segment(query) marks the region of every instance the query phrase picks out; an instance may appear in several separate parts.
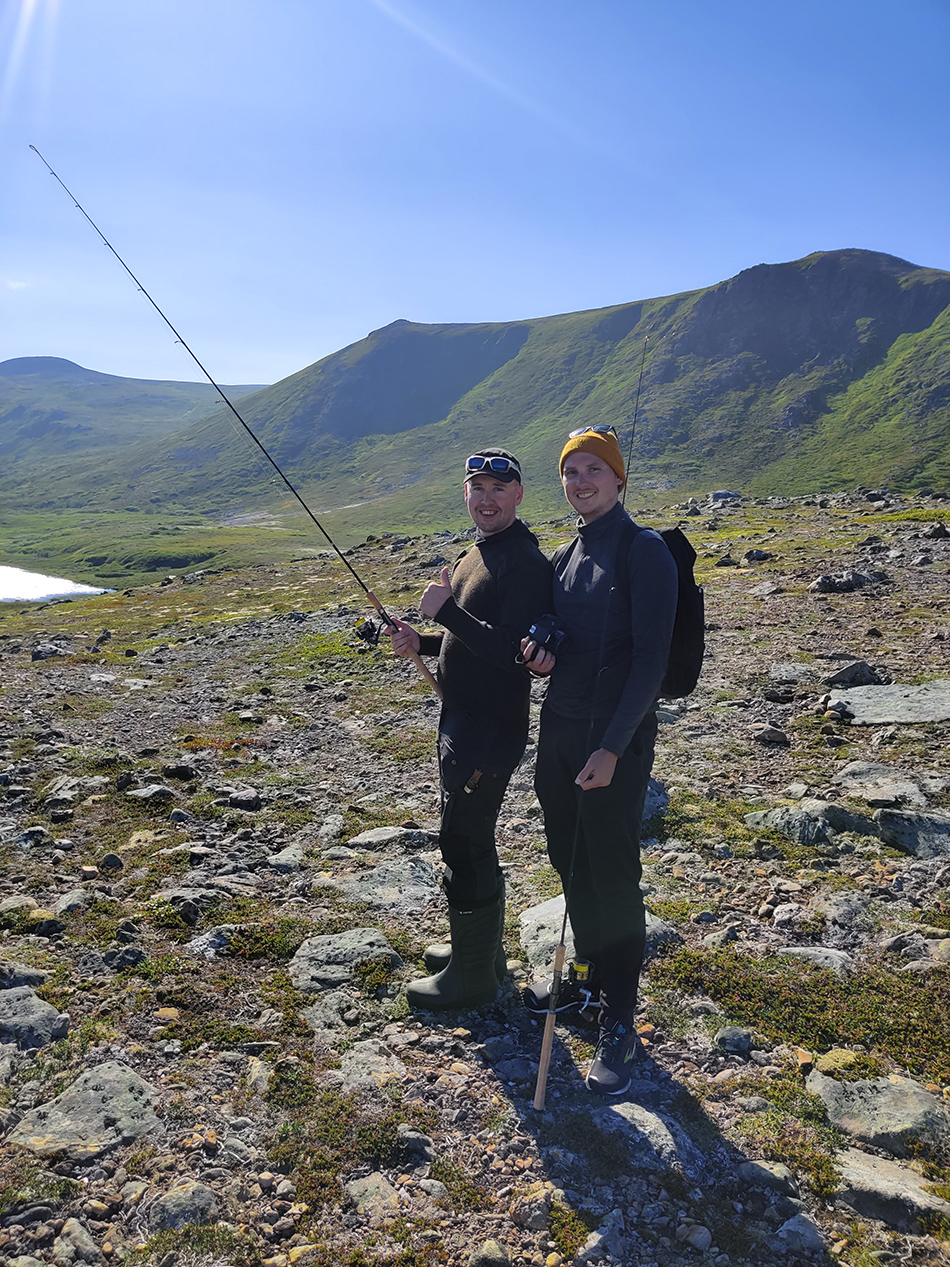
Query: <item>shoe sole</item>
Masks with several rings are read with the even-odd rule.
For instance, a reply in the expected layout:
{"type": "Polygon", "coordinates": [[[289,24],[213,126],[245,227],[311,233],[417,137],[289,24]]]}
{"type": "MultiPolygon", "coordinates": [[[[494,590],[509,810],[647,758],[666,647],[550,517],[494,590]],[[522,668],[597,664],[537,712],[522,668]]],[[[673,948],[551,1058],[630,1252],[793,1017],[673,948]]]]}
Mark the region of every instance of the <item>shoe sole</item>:
{"type": "Polygon", "coordinates": [[[633,1077],[629,1077],[624,1085],[614,1090],[609,1090],[596,1084],[592,1084],[590,1080],[590,1073],[585,1078],[585,1085],[588,1090],[597,1095],[610,1096],[616,1096],[624,1094],[629,1088],[633,1077]]]}

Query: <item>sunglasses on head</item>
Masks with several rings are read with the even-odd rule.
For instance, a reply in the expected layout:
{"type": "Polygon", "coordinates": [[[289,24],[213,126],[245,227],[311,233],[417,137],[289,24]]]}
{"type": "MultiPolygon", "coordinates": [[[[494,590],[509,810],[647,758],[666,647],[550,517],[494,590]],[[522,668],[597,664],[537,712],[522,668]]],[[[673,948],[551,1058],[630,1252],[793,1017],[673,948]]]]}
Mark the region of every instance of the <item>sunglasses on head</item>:
{"type": "Polygon", "coordinates": [[[615,428],[611,425],[607,424],[598,424],[596,425],[586,426],[572,431],[568,434],[570,439],[576,438],[588,433],[617,435],[615,428]]]}
{"type": "Polygon", "coordinates": [[[516,462],[510,459],[499,456],[488,457],[480,454],[467,457],[465,469],[467,473],[489,473],[501,474],[514,473],[520,479],[520,468],[516,462]]]}

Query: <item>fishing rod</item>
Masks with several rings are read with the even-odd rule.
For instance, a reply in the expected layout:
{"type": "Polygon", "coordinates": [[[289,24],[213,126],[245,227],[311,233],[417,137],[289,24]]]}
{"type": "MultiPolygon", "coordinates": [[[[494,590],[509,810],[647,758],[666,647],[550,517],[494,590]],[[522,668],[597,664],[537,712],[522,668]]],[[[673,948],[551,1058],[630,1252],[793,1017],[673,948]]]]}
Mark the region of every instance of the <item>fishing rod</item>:
{"type": "MultiPolygon", "coordinates": [[[[395,623],[376,596],[359,575],[266,448],[204,365],[143,284],[137,277],[35,145],[30,144],[29,148],[34,152],[118,262],[175,337],[176,342],[181,345],[233,415],[244,431],[257,447],[363,591],[367,599],[387,626],[395,628],[395,623]]],[[[417,652],[409,650],[408,654],[434,691],[441,697],[441,690],[436,680],[417,652]]]]}
{"type": "Polygon", "coordinates": [[[628,478],[625,480],[620,504],[625,508],[625,501],[629,479],[629,475],[638,413],[645,359],[649,338],[647,334],[644,339],[635,400],[635,406],[632,421],[626,468],[628,478]]]}

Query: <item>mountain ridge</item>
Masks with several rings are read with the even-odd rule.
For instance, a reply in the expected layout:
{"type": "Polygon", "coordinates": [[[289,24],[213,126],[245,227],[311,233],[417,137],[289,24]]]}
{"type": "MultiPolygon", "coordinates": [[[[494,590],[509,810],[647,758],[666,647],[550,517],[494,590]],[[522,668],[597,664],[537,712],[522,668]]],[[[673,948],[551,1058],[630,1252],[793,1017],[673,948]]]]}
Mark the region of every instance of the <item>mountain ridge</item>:
{"type": "MultiPolygon", "coordinates": [[[[727,484],[756,493],[826,491],[845,482],[940,482],[946,478],[950,430],[950,321],[950,274],[883,253],[846,248],[779,264],[757,264],[710,287],[577,312],[506,322],[425,324],[401,318],[278,382],[243,397],[241,414],[318,512],[330,512],[346,532],[417,528],[459,520],[458,467],[466,452],[486,443],[506,443],[522,456],[535,514],[561,510],[555,459],[568,429],[608,421],[629,436],[641,364],[643,372],[631,482],[642,498],[676,489],[684,495],[727,484]]],[[[90,508],[121,499],[156,514],[173,505],[219,517],[273,503],[273,493],[246,441],[235,444],[233,418],[222,408],[103,458],[48,462],[34,475],[7,474],[0,487],[17,486],[26,506],[90,508]]]]}

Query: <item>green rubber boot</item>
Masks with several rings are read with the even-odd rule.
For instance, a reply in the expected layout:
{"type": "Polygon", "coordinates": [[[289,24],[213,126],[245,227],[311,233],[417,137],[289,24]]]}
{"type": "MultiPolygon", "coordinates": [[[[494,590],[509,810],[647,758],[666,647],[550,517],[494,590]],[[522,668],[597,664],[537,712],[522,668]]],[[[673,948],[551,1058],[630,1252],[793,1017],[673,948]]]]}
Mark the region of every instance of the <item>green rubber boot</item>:
{"type": "MultiPolygon", "coordinates": [[[[495,972],[499,984],[503,983],[507,975],[507,958],[504,946],[504,934],[506,899],[504,877],[501,877],[498,898],[500,909],[499,935],[495,959],[495,972]]],[[[423,958],[426,968],[432,973],[437,973],[448,967],[452,954],[452,946],[450,942],[431,944],[424,949],[423,958]]]]}
{"type": "Polygon", "coordinates": [[[499,993],[495,966],[499,937],[499,927],[503,925],[503,908],[496,902],[464,913],[449,906],[449,919],[452,943],[452,953],[447,966],[435,975],[411,982],[406,991],[407,1004],[412,1008],[422,1010],[440,1010],[474,1008],[492,1003],[499,993]]]}

